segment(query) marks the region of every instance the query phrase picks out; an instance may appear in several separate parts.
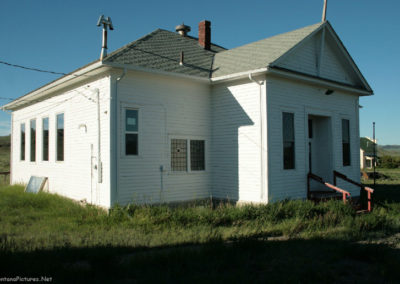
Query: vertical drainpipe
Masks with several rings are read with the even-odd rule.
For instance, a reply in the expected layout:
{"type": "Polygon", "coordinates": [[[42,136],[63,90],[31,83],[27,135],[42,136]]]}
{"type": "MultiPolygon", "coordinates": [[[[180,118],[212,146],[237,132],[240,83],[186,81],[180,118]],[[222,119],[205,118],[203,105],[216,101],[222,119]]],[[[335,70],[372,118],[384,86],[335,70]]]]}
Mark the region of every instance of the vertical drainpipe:
{"type": "Polygon", "coordinates": [[[114,93],[111,97],[110,116],[111,148],[112,146],[113,151],[111,151],[112,157],[109,158],[112,162],[113,166],[111,170],[111,176],[113,177],[111,183],[114,188],[114,198],[111,198],[111,207],[114,200],[118,200],[118,185],[119,187],[118,173],[119,163],[118,165],[119,155],[119,146],[118,141],[120,136],[118,130],[118,83],[125,77],[127,69],[125,67],[122,74],[115,80],[115,86],[114,93]]]}
{"type": "Polygon", "coordinates": [[[261,193],[260,197],[261,201],[265,201],[265,169],[266,171],[264,164],[265,164],[264,153],[264,132],[263,113],[263,109],[262,88],[263,84],[264,86],[264,81],[259,82],[254,79],[253,78],[251,72],[249,75],[249,80],[255,83],[259,86],[259,101],[260,107],[259,105],[260,119],[260,148],[261,158],[260,156],[261,164],[260,162],[261,170],[261,184],[260,182],[261,188],[261,193]]]}

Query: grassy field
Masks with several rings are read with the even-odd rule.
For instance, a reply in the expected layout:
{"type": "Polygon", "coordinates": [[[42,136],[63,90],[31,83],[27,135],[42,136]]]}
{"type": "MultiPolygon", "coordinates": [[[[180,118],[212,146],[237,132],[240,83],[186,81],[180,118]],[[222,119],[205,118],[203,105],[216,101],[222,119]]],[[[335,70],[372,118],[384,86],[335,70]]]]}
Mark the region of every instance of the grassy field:
{"type": "Polygon", "coordinates": [[[250,206],[236,207],[224,204],[212,208],[207,204],[196,204],[184,207],[144,206],[115,207],[110,213],[92,206],[83,206],[62,197],[43,193],[37,195],[24,193],[21,187],[16,186],[0,188],[0,278],[7,276],[34,277],[47,276],[58,282],[111,282],[115,283],[138,282],[274,282],[397,282],[400,276],[400,171],[386,171],[391,179],[378,181],[374,211],[370,214],[356,215],[351,207],[336,201],[317,204],[301,201],[289,201],[260,206],[250,206]]]}

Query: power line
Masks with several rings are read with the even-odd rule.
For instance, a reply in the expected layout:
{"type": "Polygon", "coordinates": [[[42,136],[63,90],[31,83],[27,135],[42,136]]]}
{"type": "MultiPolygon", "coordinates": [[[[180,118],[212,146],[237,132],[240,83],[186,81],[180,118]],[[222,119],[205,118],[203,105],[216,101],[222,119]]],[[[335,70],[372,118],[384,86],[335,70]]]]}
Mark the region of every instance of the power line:
{"type": "Polygon", "coordinates": [[[60,72],[45,70],[33,67],[29,67],[11,63],[3,61],[0,60],[0,64],[6,65],[6,66],[18,68],[27,70],[39,72],[43,73],[47,73],[55,75],[61,75],[65,76],[68,75],[76,77],[80,77],[82,76],[87,77],[91,77],[91,75],[83,75],[85,74],[79,75],[71,74],[60,72]]]}
{"type": "Polygon", "coordinates": [[[7,66],[19,68],[28,70],[40,72],[44,73],[48,73],[56,75],[67,75],[67,73],[51,71],[47,70],[44,70],[32,67],[28,67],[20,65],[10,63],[2,61],[0,61],[0,64],[7,65],[7,66]]]}

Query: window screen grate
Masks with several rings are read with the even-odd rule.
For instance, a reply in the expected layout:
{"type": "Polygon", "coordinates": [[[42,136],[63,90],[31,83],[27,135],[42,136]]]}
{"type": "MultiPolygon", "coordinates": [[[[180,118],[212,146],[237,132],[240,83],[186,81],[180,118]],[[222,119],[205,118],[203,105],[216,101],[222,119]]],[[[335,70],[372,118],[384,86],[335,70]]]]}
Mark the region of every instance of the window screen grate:
{"type": "Polygon", "coordinates": [[[190,150],[191,170],[194,171],[198,171],[205,170],[205,145],[204,140],[191,140],[190,143],[190,150]]]}
{"type": "Polygon", "coordinates": [[[174,171],[187,171],[187,140],[185,139],[172,139],[171,142],[171,170],[174,171]]]}

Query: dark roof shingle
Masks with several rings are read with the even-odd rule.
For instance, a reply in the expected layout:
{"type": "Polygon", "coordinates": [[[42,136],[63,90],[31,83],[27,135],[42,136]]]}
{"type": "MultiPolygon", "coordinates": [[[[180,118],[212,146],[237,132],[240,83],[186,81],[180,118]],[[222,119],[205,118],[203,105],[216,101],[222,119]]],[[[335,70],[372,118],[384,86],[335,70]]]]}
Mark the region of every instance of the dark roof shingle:
{"type": "Polygon", "coordinates": [[[133,42],[110,54],[104,61],[105,63],[109,62],[123,64],[132,65],[146,68],[184,74],[194,76],[209,78],[211,70],[214,54],[225,49],[216,45],[212,45],[210,50],[206,50],[198,44],[197,39],[189,36],[184,37],[176,33],[160,29],[157,29],[151,33],[133,42]],[[184,52],[184,65],[179,65],[181,52],[184,52]]]}

